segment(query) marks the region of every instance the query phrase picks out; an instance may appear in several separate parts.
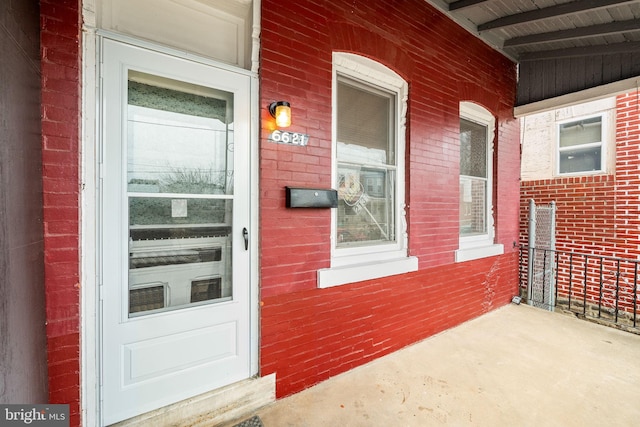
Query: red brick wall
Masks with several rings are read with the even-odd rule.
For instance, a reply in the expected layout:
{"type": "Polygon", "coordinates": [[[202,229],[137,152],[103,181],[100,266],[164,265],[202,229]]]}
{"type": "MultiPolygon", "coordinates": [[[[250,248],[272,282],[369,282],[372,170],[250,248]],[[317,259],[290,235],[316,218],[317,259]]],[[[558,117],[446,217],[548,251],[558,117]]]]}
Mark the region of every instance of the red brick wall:
{"type": "Polygon", "coordinates": [[[640,90],[616,97],[616,182],[614,206],[615,212],[614,239],[612,243],[618,256],[622,256],[626,258],[640,258],[640,100],[640,90]]]}
{"type": "MultiPolygon", "coordinates": [[[[616,97],[615,169],[604,175],[565,177],[544,180],[526,181],[521,182],[520,233],[522,242],[528,244],[529,199],[534,199],[537,205],[549,204],[552,200],[556,202],[556,250],[636,260],[640,255],[640,108],[638,91],[616,97]]],[[[575,256],[571,284],[572,298],[578,300],[586,298],[592,304],[607,298],[607,293],[615,295],[617,264],[612,261],[605,261],[601,272],[598,259],[593,258],[588,267],[587,279],[584,279],[584,260],[575,256]],[[600,289],[600,280],[604,283],[600,289]]],[[[620,309],[632,310],[634,265],[622,261],[618,280],[620,309]]],[[[559,297],[567,297],[569,286],[568,260],[563,257],[567,264],[558,269],[559,297]]]]}
{"type": "Polygon", "coordinates": [[[261,312],[261,374],[277,373],[277,394],[282,397],[507,303],[517,290],[517,260],[514,245],[518,237],[519,144],[519,125],[511,114],[515,95],[515,66],[421,0],[390,1],[384,0],[348,2],[302,0],[288,3],[285,10],[277,0],[262,1],[261,99],[262,131],[260,154],[261,312]],[[326,289],[316,289],[317,269],[330,267],[330,211],[325,209],[285,209],[285,189],[286,185],[331,187],[331,64],[333,51],[353,52],[377,60],[403,76],[409,83],[409,107],[407,117],[406,193],[410,254],[419,258],[420,272],[326,289]],[[505,245],[505,256],[454,265],[454,251],[458,248],[459,206],[459,101],[474,101],[497,115],[494,201],[497,241],[505,245]],[[266,136],[273,124],[265,107],[274,100],[290,100],[294,118],[290,130],[311,135],[308,147],[289,146],[268,142],[266,136]]]}
{"type": "Polygon", "coordinates": [[[80,257],[79,240],[79,140],[80,98],[80,8],[78,0],[40,0],[41,18],[42,126],[43,141],[42,152],[43,175],[45,283],[47,322],[49,389],[49,402],[70,404],[71,426],[80,425],[80,330],[79,261],[80,257]]]}
{"type": "Polygon", "coordinates": [[[615,253],[609,245],[615,235],[614,228],[615,200],[615,177],[611,175],[595,175],[579,177],[568,177],[544,180],[526,181],[521,182],[521,217],[520,221],[521,235],[521,242],[528,244],[528,236],[529,200],[534,199],[537,205],[547,205],[552,201],[556,201],[556,249],[564,251],[572,251],[604,255],[611,255],[615,253]]]}
{"type": "MultiPolygon", "coordinates": [[[[263,0],[260,103],[263,127],[260,152],[261,311],[261,374],[278,373],[278,395],[289,394],[507,303],[516,290],[517,272],[513,244],[518,234],[517,203],[519,167],[519,124],[512,116],[515,87],[515,66],[421,0],[328,1],[301,0],[282,6],[281,2],[263,0]],[[407,218],[410,231],[410,254],[419,257],[420,272],[321,290],[316,288],[316,270],[329,266],[330,215],[328,210],[289,210],[284,207],[284,186],[293,185],[331,186],[331,54],[333,50],[357,53],[373,58],[395,70],[410,83],[407,143],[407,218]],[[461,264],[453,264],[458,237],[458,105],[462,100],[480,103],[497,116],[495,209],[497,241],[505,245],[505,255],[461,264]],[[270,101],[288,99],[293,105],[294,123],[291,130],[310,134],[308,147],[293,147],[267,142],[266,135],[270,121],[265,108],[270,101]]],[[[79,191],[80,49],[80,9],[78,0],[41,2],[42,23],[43,129],[43,168],[46,281],[50,402],[71,404],[72,425],[80,425],[79,191]]]]}
{"type": "Polygon", "coordinates": [[[319,290],[305,290],[264,298],[261,316],[261,375],[277,372],[277,396],[284,396],[297,392],[316,383],[392,352],[506,304],[517,291],[517,253],[513,252],[505,256],[486,258],[475,262],[452,264],[422,270],[416,273],[319,290]]]}
{"type": "Polygon", "coordinates": [[[640,257],[640,173],[640,108],[637,92],[617,96],[615,156],[615,170],[603,175],[564,177],[543,180],[525,181],[521,182],[520,221],[521,242],[527,243],[528,204],[530,199],[534,199],[538,205],[547,204],[555,200],[557,209],[556,224],[557,249],[608,256],[631,258],[640,257]]]}

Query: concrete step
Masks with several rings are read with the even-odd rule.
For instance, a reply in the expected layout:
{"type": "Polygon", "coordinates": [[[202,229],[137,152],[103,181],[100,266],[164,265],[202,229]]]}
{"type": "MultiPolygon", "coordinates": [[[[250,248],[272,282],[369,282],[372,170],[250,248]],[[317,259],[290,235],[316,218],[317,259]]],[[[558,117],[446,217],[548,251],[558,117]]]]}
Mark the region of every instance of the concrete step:
{"type": "Polygon", "coordinates": [[[115,424],[115,426],[122,427],[172,426],[207,427],[222,425],[245,417],[249,417],[258,409],[275,401],[275,374],[262,377],[250,378],[213,391],[196,396],[115,424]]]}

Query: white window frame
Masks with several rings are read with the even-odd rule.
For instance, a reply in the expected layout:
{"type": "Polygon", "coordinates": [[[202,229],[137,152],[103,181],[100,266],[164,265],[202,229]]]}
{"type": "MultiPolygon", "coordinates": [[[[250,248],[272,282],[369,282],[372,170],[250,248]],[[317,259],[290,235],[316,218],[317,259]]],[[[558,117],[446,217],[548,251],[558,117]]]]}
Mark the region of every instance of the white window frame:
{"type": "Polygon", "coordinates": [[[609,115],[604,112],[600,113],[577,117],[572,118],[556,122],[556,142],[555,149],[556,160],[555,168],[557,176],[578,176],[602,174],[606,172],[607,158],[606,149],[609,132],[609,115]],[[577,145],[560,148],[560,126],[569,123],[577,122],[590,119],[596,117],[600,117],[601,121],[601,139],[599,142],[577,145]],[[572,172],[560,172],[560,156],[561,152],[578,148],[594,148],[600,146],[600,169],[596,170],[572,172]]]}
{"type": "Polygon", "coordinates": [[[460,102],[460,118],[477,123],[487,128],[487,181],[486,204],[486,219],[487,233],[481,235],[465,236],[459,236],[459,248],[455,253],[455,262],[461,262],[503,254],[504,250],[503,244],[494,244],[495,234],[495,229],[493,203],[493,191],[494,181],[493,170],[495,127],[496,122],[495,118],[489,111],[477,104],[469,102],[460,102]]]}
{"type": "Polygon", "coordinates": [[[342,52],[333,52],[332,97],[332,183],[337,181],[337,90],[338,76],[349,78],[395,93],[395,114],[396,120],[394,134],[396,147],[396,183],[395,230],[396,242],[349,248],[338,248],[336,239],[337,233],[337,212],[332,208],[331,247],[331,268],[318,270],[317,286],[323,288],[410,272],[418,269],[418,258],[408,256],[408,239],[405,206],[405,144],[408,85],[398,74],[385,66],[368,58],[354,54],[342,52]]]}

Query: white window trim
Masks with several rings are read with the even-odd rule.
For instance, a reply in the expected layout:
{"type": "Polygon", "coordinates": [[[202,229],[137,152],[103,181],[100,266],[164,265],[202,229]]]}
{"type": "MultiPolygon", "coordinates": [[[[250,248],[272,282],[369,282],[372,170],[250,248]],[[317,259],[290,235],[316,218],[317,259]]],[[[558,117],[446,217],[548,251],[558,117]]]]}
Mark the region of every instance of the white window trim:
{"type": "Polygon", "coordinates": [[[555,155],[556,159],[555,164],[555,170],[556,176],[566,177],[579,176],[596,175],[606,173],[607,169],[607,149],[609,134],[609,120],[610,115],[603,112],[601,113],[575,117],[560,121],[557,121],[555,125],[556,140],[555,149],[555,155]],[[601,149],[600,158],[600,170],[573,172],[564,173],[560,172],[560,154],[561,150],[560,145],[560,126],[564,124],[575,122],[592,118],[599,117],[601,118],[601,141],[598,143],[583,144],[578,146],[568,147],[568,149],[577,147],[586,148],[590,146],[594,147],[599,144],[601,149]]]}
{"type": "Polygon", "coordinates": [[[486,109],[476,104],[469,102],[460,102],[460,117],[477,123],[487,127],[487,177],[489,178],[487,188],[487,209],[486,213],[487,223],[487,233],[482,235],[459,237],[459,248],[455,253],[455,262],[461,262],[504,254],[504,249],[503,244],[494,244],[495,234],[495,230],[493,204],[493,186],[494,182],[493,169],[493,162],[495,131],[495,117],[486,109]]]}
{"type": "Polygon", "coordinates": [[[395,132],[397,164],[396,183],[397,187],[395,212],[397,241],[393,243],[354,248],[336,248],[337,211],[332,209],[331,246],[331,268],[318,270],[317,283],[318,287],[323,288],[410,272],[418,269],[418,258],[408,256],[408,238],[405,207],[405,172],[404,168],[407,101],[408,97],[408,85],[398,74],[381,64],[365,57],[343,52],[333,52],[332,112],[332,182],[336,182],[337,172],[337,121],[335,116],[337,109],[337,75],[353,78],[396,93],[396,110],[397,124],[395,132]]]}

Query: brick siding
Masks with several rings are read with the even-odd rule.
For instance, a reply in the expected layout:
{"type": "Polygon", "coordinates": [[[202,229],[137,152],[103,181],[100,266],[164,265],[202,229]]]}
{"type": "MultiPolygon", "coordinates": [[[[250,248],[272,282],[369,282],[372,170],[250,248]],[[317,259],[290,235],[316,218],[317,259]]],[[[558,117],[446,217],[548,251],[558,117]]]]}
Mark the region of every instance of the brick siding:
{"type": "MultiPolygon", "coordinates": [[[[520,234],[522,242],[528,243],[529,200],[533,199],[539,205],[549,204],[552,200],[556,202],[556,250],[629,259],[640,258],[640,116],[638,91],[616,97],[615,170],[605,175],[577,176],[541,180],[523,181],[521,185],[520,234]]],[[[602,270],[594,259],[589,265],[587,279],[575,277],[584,270],[583,260],[575,257],[573,273],[566,266],[558,270],[558,286],[559,298],[567,298],[569,291],[569,274],[573,275],[571,294],[576,300],[583,299],[583,295],[587,295],[587,303],[596,304],[604,297],[604,304],[609,294],[616,291],[616,262],[604,262],[602,270]],[[599,285],[601,276],[603,282],[602,291],[599,285]]],[[[633,309],[633,264],[623,262],[620,266],[618,285],[620,309],[629,311],[633,309]]]]}
{"type": "Polygon", "coordinates": [[[533,198],[537,204],[547,204],[555,200],[557,208],[556,229],[557,249],[563,250],[627,258],[640,258],[640,216],[640,125],[640,109],[637,92],[617,96],[616,131],[616,154],[615,171],[606,175],[576,176],[541,180],[523,181],[521,185],[520,233],[522,242],[527,242],[528,201],[533,198]]]}
{"type": "Polygon", "coordinates": [[[80,257],[79,236],[79,163],[80,81],[80,3],[76,0],[41,0],[40,5],[41,19],[42,125],[43,202],[46,313],[47,319],[47,347],[50,403],[64,403],[70,405],[70,426],[80,425],[80,304],[79,261],[80,257]]]}
{"type": "Polygon", "coordinates": [[[513,252],[505,256],[486,258],[475,262],[446,265],[422,270],[416,273],[321,290],[305,290],[263,298],[261,310],[261,373],[265,375],[273,372],[277,372],[277,397],[285,396],[299,391],[316,383],[392,352],[504,305],[517,292],[517,254],[513,252]]]}
{"type": "MultiPolygon", "coordinates": [[[[516,81],[515,65],[464,30],[422,0],[380,0],[361,2],[302,0],[288,3],[285,9],[275,0],[263,0],[260,87],[261,138],[260,145],[260,196],[261,375],[277,372],[277,395],[287,395],[508,303],[517,288],[517,253],[514,247],[518,234],[519,123],[512,115],[516,81]],[[331,51],[359,53],[389,66],[409,82],[409,109],[407,114],[406,191],[410,254],[419,258],[420,272],[326,289],[316,289],[316,271],[330,266],[330,212],[325,209],[285,209],[285,185],[332,187],[331,175],[331,51]],[[453,262],[458,243],[459,171],[459,101],[478,102],[497,117],[494,165],[494,208],[497,242],[505,245],[505,255],[457,264],[453,262]],[[265,108],[272,100],[290,100],[293,110],[293,130],[311,135],[308,147],[291,147],[266,141],[271,121],[265,108]]],[[[71,425],[80,425],[80,264],[79,231],[80,145],[80,6],[78,0],[42,0],[43,168],[48,352],[50,402],[71,404],[71,425]]]]}
{"type": "Polygon", "coordinates": [[[514,247],[518,236],[519,146],[519,124],[512,114],[515,85],[515,66],[421,0],[356,2],[302,0],[289,4],[284,14],[277,1],[264,0],[262,10],[261,92],[262,135],[260,152],[261,312],[261,375],[277,372],[277,396],[287,395],[507,303],[517,290],[517,260],[514,247]],[[420,272],[326,289],[316,289],[317,269],[330,267],[330,210],[285,209],[284,186],[335,187],[331,181],[331,89],[332,51],[356,53],[374,59],[394,70],[410,83],[407,119],[406,192],[410,255],[419,257],[420,272]],[[497,242],[505,245],[504,256],[454,265],[454,252],[458,247],[459,211],[459,102],[470,101],[481,104],[497,116],[494,168],[494,208],[497,242]],[[274,124],[265,107],[274,100],[290,100],[293,113],[292,131],[310,134],[308,147],[289,146],[268,142],[266,136],[274,124]]]}

